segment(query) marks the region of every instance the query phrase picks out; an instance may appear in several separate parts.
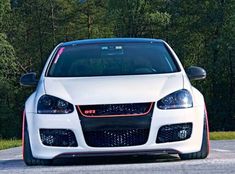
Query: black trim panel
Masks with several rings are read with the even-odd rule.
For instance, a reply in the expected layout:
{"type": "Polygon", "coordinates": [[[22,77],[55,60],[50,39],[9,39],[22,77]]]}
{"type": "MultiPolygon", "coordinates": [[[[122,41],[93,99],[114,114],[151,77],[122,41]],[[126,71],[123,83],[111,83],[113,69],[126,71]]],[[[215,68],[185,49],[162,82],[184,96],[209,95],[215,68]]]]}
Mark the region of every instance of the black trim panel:
{"type": "Polygon", "coordinates": [[[150,127],[153,110],[154,107],[152,107],[150,111],[147,115],[143,116],[139,116],[133,117],[134,116],[116,117],[109,117],[97,118],[93,118],[85,117],[80,114],[78,110],[77,111],[80,121],[81,119],[81,124],[83,131],[101,131],[105,130],[130,129],[130,128],[137,129],[149,129],[150,127]]]}
{"type": "Polygon", "coordinates": [[[85,141],[88,146],[93,147],[110,147],[131,146],[142,145],[146,143],[148,139],[152,115],[154,106],[148,113],[149,114],[142,116],[135,116],[115,117],[101,117],[91,118],[82,116],[79,112],[78,108],[77,108],[79,119],[81,120],[81,124],[85,141]]]}
{"type": "Polygon", "coordinates": [[[140,150],[122,151],[114,151],[96,152],[78,152],[64,153],[60,154],[53,158],[53,159],[62,158],[81,157],[90,157],[107,156],[121,156],[138,155],[152,155],[169,154],[179,154],[180,152],[176,150],[172,149],[160,149],[156,150],[140,150]]]}

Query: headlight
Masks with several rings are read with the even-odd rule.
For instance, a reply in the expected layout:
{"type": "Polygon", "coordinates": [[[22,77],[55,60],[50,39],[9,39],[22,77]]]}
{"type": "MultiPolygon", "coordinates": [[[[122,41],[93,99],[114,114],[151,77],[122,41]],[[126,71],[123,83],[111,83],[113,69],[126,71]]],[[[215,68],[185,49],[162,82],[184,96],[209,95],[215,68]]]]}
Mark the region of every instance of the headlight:
{"type": "Polygon", "coordinates": [[[192,96],[191,95],[188,90],[184,89],[177,91],[170,94],[163,98],[157,102],[157,105],[159,109],[174,109],[189,108],[193,106],[192,96]]]}
{"type": "Polygon", "coordinates": [[[73,105],[68,102],[63,100],[56,97],[55,97],[48,95],[44,95],[42,96],[41,96],[38,102],[37,109],[37,113],[40,114],[67,114],[73,112],[74,108],[73,105]]]}

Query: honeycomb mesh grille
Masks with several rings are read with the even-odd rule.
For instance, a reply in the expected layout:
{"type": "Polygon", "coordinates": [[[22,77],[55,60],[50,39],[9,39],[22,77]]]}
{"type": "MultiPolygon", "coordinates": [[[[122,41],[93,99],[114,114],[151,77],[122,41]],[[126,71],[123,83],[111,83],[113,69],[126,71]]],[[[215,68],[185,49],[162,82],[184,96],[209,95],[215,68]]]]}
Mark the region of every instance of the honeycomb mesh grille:
{"type": "Polygon", "coordinates": [[[158,132],[156,143],[161,143],[172,142],[185,140],[191,137],[192,129],[192,123],[185,123],[181,124],[177,124],[167,125],[161,127],[158,132]]]}
{"type": "Polygon", "coordinates": [[[148,111],[150,111],[152,104],[153,103],[134,103],[130,104],[113,104],[95,105],[82,105],[78,106],[79,110],[82,115],[91,116],[99,116],[116,115],[133,115],[138,114],[136,115],[142,114],[144,115],[148,113],[148,111]]]}
{"type": "Polygon", "coordinates": [[[128,146],[141,145],[146,143],[148,138],[149,130],[150,129],[128,129],[124,130],[112,130],[92,131],[88,131],[84,133],[86,142],[87,144],[88,145],[92,147],[113,147],[128,146]]]}

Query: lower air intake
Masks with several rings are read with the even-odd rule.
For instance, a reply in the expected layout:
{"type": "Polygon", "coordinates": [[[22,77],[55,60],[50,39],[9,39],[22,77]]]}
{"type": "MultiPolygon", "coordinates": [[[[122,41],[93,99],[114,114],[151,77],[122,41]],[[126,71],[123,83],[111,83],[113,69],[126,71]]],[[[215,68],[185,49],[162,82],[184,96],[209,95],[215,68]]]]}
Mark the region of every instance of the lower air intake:
{"type": "Polygon", "coordinates": [[[177,124],[167,125],[161,127],[158,132],[156,143],[163,143],[179,141],[185,140],[191,137],[192,131],[192,123],[185,123],[181,124],[177,124]]]}
{"type": "Polygon", "coordinates": [[[146,143],[148,138],[149,130],[149,129],[125,129],[123,130],[112,130],[92,131],[88,131],[84,133],[85,139],[88,146],[95,147],[111,147],[130,146],[141,145],[146,143]]]}
{"type": "Polygon", "coordinates": [[[47,146],[51,146],[68,147],[77,147],[78,145],[74,134],[71,130],[65,129],[40,129],[40,135],[42,143],[47,146]]]}

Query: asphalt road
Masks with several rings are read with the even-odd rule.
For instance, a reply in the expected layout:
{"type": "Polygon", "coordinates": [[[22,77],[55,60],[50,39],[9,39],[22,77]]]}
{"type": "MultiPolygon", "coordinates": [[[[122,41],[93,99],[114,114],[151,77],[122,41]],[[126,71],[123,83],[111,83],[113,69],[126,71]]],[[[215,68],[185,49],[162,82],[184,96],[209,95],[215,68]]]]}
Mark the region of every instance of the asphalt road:
{"type": "Polygon", "coordinates": [[[20,173],[28,173],[33,174],[44,173],[68,173],[66,174],[75,173],[87,173],[118,174],[122,173],[137,174],[144,174],[153,173],[162,174],[160,173],[169,174],[229,174],[235,173],[235,140],[231,141],[211,141],[211,150],[210,154],[208,158],[204,160],[181,161],[176,154],[176,156],[172,156],[166,155],[162,156],[150,156],[128,157],[118,157],[86,158],[82,158],[63,161],[56,160],[52,166],[36,166],[30,167],[26,166],[22,160],[21,147],[4,150],[0,151],[0,174],[11,173],[17,174],[20,173]]]}

